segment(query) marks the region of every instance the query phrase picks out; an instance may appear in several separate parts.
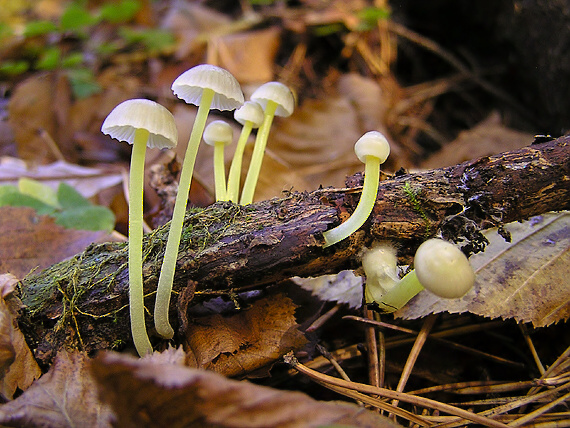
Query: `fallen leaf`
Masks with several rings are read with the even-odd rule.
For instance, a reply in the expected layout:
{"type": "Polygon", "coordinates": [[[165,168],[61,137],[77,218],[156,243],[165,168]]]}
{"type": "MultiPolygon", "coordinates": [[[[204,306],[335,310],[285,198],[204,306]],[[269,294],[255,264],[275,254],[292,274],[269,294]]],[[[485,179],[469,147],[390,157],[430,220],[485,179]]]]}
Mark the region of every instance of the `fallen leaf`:
{"type": "Polygon", "coordinates": [[[299,349],[306,344],[306,339],[297,329],[297,323],[294,315],[296,307],[290,299],[281,294],[257,300],[250,308],[230,317],[219,315],[215,315],[202,319],[194,319],[186,333],[185,347],[192,367],[205,368],[229,376],[243,375],[255,370],[266,368],[289,351],[299,349]]]}
{"type": "Polygon", "coordinates": [[[231,72],[241,84],[256,83],[264,83],[273,79],[275,59],[280,45],[281,31],[278,27],[268,27],[270,28],[255,31],[232,33],[220,36],[212,36],[208,41],[208,52],[206,63],[220,66],[231,72]]]}
{"type": "Polygon", "coordinates": [[[455,140],[446,145],[439,151],[422,163],[421,167],[425,169],[432,169],[455,165],[469,160],[492,155],[503,152],[516,150],[529,144],[533,141],[533,135],[523,132],[511,129],[503,125],[499,112],[493,112],[484,120],[471,129],[461,132],[455,140]]]}
{"type": "Polygon", "coordinates": [[[98,194],[103,190],[114,186],[121,183],[123,179],[120,171],[116,169],[100,169],[80,166],[62,161],[58,161],[45,165],[39,165],[33,169],[29,168],[25,162],[19,159],[8,157],[2,157],[0,160],[0,185],[9,184],[16,185],[19,179],[23,177],[35,179],[50,187],[56,192],[61,182],[64,182],[75,189],[85,198],[90,198],[98,194]]]}
{"type": "Polygon", "coordinates": [[[299,392],[285,392],[241,381],[229,380],[218,374],[202,370],[189,368],[174,364],[156,363],[149,359],[139,359],[106,351],[92,361],[91,370],[99,388],[101,399],[110,404],[117,418],[116,425],[123,427],[152,427],[161,426],[173,428],[184,427],[249,427],[314,427],[334,424],[357,427],[396,427],[391,420],[353,404],[334,402],[319,402],[299,392]]]}
{"type": "Polygon", "coordinates": [[[468,312],[492,318],[513,318],[519,322],[532,322],[535,327],[543,327],[570,318],[570,213],[564,212],[539,216],[524,222],[507,224],[505,228],[511,235],[512,243],[508,243],[493,229],[486,231],[485,235],[490,242],[485,251],[469,258],[476,273],[475,287],[461,299],[440,299],[424,290],[394,315],[407,319],[413,319],[445,311],[452,313],[468,312]]]}
{"type": "Polygon", "coordinates": [[[17,388],[21,390],[26,390],[32,383],[36,379],[42,374],[28,346],[22,333],[19,329],[16,322],[17,311],[22,303],[17,299],[8,293],[9,289],[14,287],[17,280],[13,275],[5,274],[0,276],[0,288],[2,288],[2,297],[0,297],[0,392],[3,397],[10,399],[12,398],[17,388]]]}
{"type": "Polygon", "coordinates": [[[348,304],[352,308],[358,308],[362,305],[363,291],[363,277],[355,275],[353,270],[345,270],[336,274],[324,275],[312,278],[308,278],[292,277],[292,281],[304,289],[311,292],[315,296],[324,301],[331,301],[348,304]]]}
{"type": "Polygon", "coordinates": [[[87,231],[68,229],[56,224],[54,219],[48,216],[39,216],[32,208],[24,207],[7,207],[0,207],[0,272],[9,273],[21,278],[28,274],[35,269],[43,269],[78,253],[82,251],[92,243],[98,243],[117,240],[107,233],[102,231],[87,231]]]}
{"type": "Polygon", "coordinates": [[[0,423],[4,426],[25,426],[50,428],[75,427],[92,427],[103,428],[112,426],[112,412],[108,406],[99,401],[96,384],[90,375],[87,365],[88,359],[84,354],[78,352],[70,353],[62,351],[58,355],[49,371],[45,374],[20,396],[14,400],[0,406],[0,423]]]}

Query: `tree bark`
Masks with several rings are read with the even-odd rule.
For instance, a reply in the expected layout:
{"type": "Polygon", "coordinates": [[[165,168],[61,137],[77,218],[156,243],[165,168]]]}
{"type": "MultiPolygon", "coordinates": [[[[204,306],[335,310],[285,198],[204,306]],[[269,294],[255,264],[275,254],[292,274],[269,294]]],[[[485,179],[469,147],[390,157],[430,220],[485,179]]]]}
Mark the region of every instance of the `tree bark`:
{"type": "MultiPolygon", "coordinates": [[[[413,174],[399,173],[381,182],[374,211],[364,226],[347,240],[324,249],[322,233],[349,216],[358,202],[363,178],[361,174],[349,177],[346,189],[323,188],[309,193],[290,193],[279,199],[273,199],[246,206],[220,202],[204,209],[192,209],[187,212],[178,259],[171,309],[176,325],[177,301],[198,303],[215,294],[230,295],[240,290],[267,285],[295,276],[316,276],[358,266],[358,253],[375,240],[388,240],[397,245],[401,262],[409,261],[418,244],[440,232],[447,239],[463,242],[467,253],[483,250],[485,243],[480,230],[552,211],[570,209],[570,135],[551,141],[533,145],[516,151],[470,161],[451,167],[413,174]]],[[[127,246],[123,243],[106,243],[91,246],[82,253],[25,278],[19,285],[18,296],[24,305],[19,321],[28,343],[40,362],[49,363],[60,348],[81,348],[89,352],[120,347],[129,342],[127,246]]],[[[153,301],[168,231],[168,224],[145,236],[144,249],[145,304],[148,309],[147,324],[151,333],[153,301]]]]}

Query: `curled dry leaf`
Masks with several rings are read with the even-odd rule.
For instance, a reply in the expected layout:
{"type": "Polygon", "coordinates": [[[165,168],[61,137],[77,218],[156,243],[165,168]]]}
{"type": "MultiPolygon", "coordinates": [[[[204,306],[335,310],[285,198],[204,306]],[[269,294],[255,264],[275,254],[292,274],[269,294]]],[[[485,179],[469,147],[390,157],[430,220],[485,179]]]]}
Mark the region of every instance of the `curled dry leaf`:
{"type": "Polygon", "coordinates": [[[32,208],[24,207],[12,207],[6,206],[0,208],[0,272],[9,272],[19,277],[23,277],[35,269],[42,269],[74,255],[83,250],[90,244],[94,242],[103,242],[112,240],[108,233],[101,231],[84,231],[65,228],[56,224],[53,218],[46,216],[39,216],[32,208]]]}
{"type": "Polygon", "coordinates": [[[243,375],[254,370],[266,368],[292,349],[299,349],[306,344],[306,339],[297,329],[297,324],[294,315],[296,305],[288,298],[281,294],[256,301],[251,308],[230,317],[216,315],[203,319],[194,320],[186,334],[186,347],[192,367],[205,368],[229,376],[243,375]]]}
{"type": "Polygon", "coordinates": [[[440,299],[424,290],[406,306],[395,314],[409,320],[444,311],[455,313],[469,312],[488,317],[514,318],[517,322],[532,322],[535,327],[542,327],[570,318],[570,213],[563,212],[535,217],[525,222],[508,224],[504,227],[511,235],[512,242],[508,243],[498,234],[496,228],[484,232],[490,243],[484,252],[471,257],[470,261],[476,273],[475,287],[461,299],[440,299]]]}
{"type": "Polygon", "coordinates": [[[100,396],[112,407],[117,419],[115,425],[125,427],[151,427],[161,426],[173,428],[184,427],[313,427],[334,424],[358,427],[396,427],[392,421],[377,414],[352,404],[331,402],[319,402],[301,393],[280,391],[246,382],[230,380],[216,373],[174,365],[154,362],[150,359],[138,359],[106,351],[92,361],[91,368],[92,374],[99,386],[100,396]]]}
{"type": "Polygon", "coordinates": [[[17,326],[16,318],[17,312],[22,303],[15,297],[10,295],[18,281],[13,275],[8,274],[0,275],[0,389],[0,393],[6,398],[11,399],[17,389],[26,390],[32,383],[36,379],[41,375],[41,371],[32,355],[23,335],[17,326]]]}
{"type": "Polygon", "coordinates": [[[363,277],[355,275],[354,271],[349,270],[345,270],[335,274],[323,275],[318,277],[304,278],[296,277],[292,278],[293,282],[324,301],[331,301],[348,304],[352,308],[358,308],[362,305],[363,291],[363,277]]]}
{"type": "Polygon", "coordinates": [[[13,401],[0,406],[0,425],[5,426],[40,426],[46,428],[79,427],[92,427],[103,428],[111,426],[112,414],[108,407],[100,402],[97,395],[97,387],[87,368],[87,357],[80,352],[70,353],[63,351],[58,354],[50,370],[37,381],[23,394],[13,401]]]}

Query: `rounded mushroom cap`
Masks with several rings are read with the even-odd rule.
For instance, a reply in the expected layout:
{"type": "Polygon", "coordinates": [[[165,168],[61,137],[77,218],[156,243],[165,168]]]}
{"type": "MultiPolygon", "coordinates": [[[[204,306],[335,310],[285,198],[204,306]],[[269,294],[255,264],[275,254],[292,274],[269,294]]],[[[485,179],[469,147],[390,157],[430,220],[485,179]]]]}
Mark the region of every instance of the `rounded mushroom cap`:
{"type": "Polygon", "coordinates": [[[361,162],[366,163],[366,156],[373,156],[380,159],[380,163],[384,163],[390,154],[390,147],[389,143],[384,135],[377,131],[369,131],[362,136],[355,144],[354,148],[356,155],[361,162]]]}
{"type": "Polygon", "coordinates": [[[190,104],[199,105],[202,97],[202,93],[205,88],[212,89],[215,93],[210,109],[227,110],[232,110],[237,108],[244,103],[244,95],[238,82],[230,72],[220,67],[207,64],[203,64],[194,67],[186,71],[176,78],[171,87],[172,90],[177,97],[190,104]]]}
{"type": "Polygon", "coordinates": [[[251,96],[251,100],[259,103],[264,110],[267,105],[268,101],[274,101],[278,106],[275,112],[275,116],[288,117],[293,113],[295,102],[292,92],[287,86],[279,82],[267,82],[256,89],[251,96]]]}
{"type": "Polygon", "coordinates": [[[103,123],[101,128],[101,132],[118,140],[133,144],[136,129],[142,129],[149,131],[149,137],[147,143],[148,148],[172,148],[177,145],[178,138],[178,134],[173,115],[163,106],[153,101],[145,99],[131,99],[123,102],[116,106],[109,114],[103,123]]]}
{"type": "Polygon", "coordinates": [[[205,129],[203,134],[203,138],[206,143],[213,146],[217,143],[222,143],[225,145],[230,145],[233,139],[233,131],[230,125],[224,121],[220,120],[215,120],[208,124],[205,129]]]}
{"type": "Polygon", "coordinates": [[[457,247],[446,241],[439,239],[429,239],[420,245],[416,253],[414,261],[414,265],[417,277],[423,287],[440,297],[447,298],[457,298],[463,296],[473,286],[475,279],[475,274],[466,256],[457,247]]]}
{"type": "Polygon", "coordinates": [[[399,280],[397,268],[397,264],[398,260],[396,254],[396,249],[391,245],[387,243],[381,243],[376,246],[364,252],[362,258],[362,266],[366,277],[367,287],[373,286],[378,290],[374,290],[377,294],[379,290],[383,294],[396,285],[399,280]]]}
{"type": "Polygon", "coordinates": [[[264,118],[264,114],[263,109],[259,103],[252,101],[246,101],[243,105],[234,112],[234,117],[236,121],[243,125],[248,121],[252,123],[252,128],[259,128],[263,122],[264,118]]]}

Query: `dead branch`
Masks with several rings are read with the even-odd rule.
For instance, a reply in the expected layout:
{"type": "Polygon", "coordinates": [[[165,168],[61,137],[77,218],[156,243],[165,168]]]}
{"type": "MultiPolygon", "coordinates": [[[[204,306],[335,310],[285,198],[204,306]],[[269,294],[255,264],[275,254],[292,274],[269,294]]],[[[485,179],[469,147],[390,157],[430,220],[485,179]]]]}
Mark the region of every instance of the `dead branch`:
{"type": "MultiPolygon", "coordinates": [[[[397,244],[401,261],[408,261],[420,242],[440,232],[448,239],[463,240],[467,251],[479,251],[485,246],[480,230],[552,211],[570,209],[570,135],[553,141],[529,146],[520,150],[466,162],[456,166],[412,174],[402,173],[381,182],[375,209],[369,221],[349,239],[323,250],[322,232],[336,225],[354,209],[359,197],[362,178],[360,173],[348,179],[348,189],[322,189],[307,193],[291,193],[280,199],[274,199],[243,207],[230,203],[217,203],[207,208],[189,210],[185,222],[175,280],[171,312],[185,314],[181,308],[215,294],[231,294],[243,289],[275,283],[293,276],[315,276],[357,266],[357,255],[361,249],[376,240],[389,240],[397,244]]],[[[77,347],[89,351],[118,348],[130,341],[127,289],[128,285],[126,245],[120,242],[89,246],[83,253],[25,278],[19,285],[19,297],[24,304],[19,323],[39,361],[48,363],[61,347],[77,347]]],[[[147,325],[152,325],[152,306],[168,230],[167,225],[146,235],[144,246],[144,269],[146,304],[149,311],[147,325]]]]}

